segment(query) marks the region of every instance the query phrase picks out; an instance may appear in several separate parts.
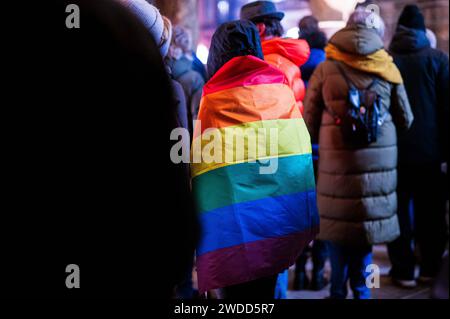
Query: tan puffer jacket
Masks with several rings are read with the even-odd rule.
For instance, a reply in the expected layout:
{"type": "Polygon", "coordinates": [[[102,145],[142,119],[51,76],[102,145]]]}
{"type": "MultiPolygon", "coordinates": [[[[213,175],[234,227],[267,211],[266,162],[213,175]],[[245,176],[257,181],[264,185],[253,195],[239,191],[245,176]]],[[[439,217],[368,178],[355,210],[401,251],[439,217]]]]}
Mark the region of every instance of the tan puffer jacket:
{"type": "MultiPolygon", "coordinates": [[[[396,239],[400,233],[397,216],[397,134],[396,129],[406,130],[412,125],[413,117],[406,92],[403,85],[394,85],[381,79],[373,88],[382,98],[382,114],[387,114],[385,122],[380,129],[378,141],[363,149],[355,149],[344,141],[340,128],[327,109],[331,109],[334,114],[343,115],[347,110],[348,85],[335,62],[327,60],[317,68],[310,81],[305,101],[305,119],[313,139],[318,140],[320,148],[318,188],[318,205],[321,218],[321,239],[348,245],[363,245],[390,242],[396,239]]],[[[371,54],[383,48],[383,42],[373,30],[360,27],[341,30],[329,41],[338,48],[352,54],[365,55],[371,54]]],[[[342,68],[354,84],[362,89],[370,86],[374,79],[373,75],[350,68],[341,62],[342,68]]]]}

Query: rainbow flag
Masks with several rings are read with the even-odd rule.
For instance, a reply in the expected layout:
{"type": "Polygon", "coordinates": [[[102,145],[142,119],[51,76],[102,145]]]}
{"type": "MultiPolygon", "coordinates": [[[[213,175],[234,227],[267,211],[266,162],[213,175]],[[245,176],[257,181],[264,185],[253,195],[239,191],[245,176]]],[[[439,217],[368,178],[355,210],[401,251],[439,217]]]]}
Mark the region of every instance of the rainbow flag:
{"type": "Polygon", "coordinates": [[[317,235],[319,228],[310,136],[291,90],[284,75],[278,70],[261,60],[251,56],[233,58],[205,86],[192,149],[192,161],[193,189],[202,227],[201,241],[197,250],[197,267],[200,293],[278,274],[293,265],[303,250],[317,235]],[[236,148],[243,145],[242,149],[236,148]]]}

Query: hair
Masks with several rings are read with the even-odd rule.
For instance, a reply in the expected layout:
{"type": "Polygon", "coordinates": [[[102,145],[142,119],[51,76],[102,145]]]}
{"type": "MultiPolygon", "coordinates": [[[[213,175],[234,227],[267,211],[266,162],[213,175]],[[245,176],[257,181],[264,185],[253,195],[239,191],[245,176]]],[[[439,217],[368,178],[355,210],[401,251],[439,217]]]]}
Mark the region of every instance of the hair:
{"type": "Polygon", "coordinates": [[[163,57],[166,57],[169,51],[170,46],[172,39],[173,33],[173,29],[172,24],[169,18],[163,16],[164,26],[163,34],[161,38],[161,41],[158,46],[163,57]]]}
{"type": "Polygon", "coordinates": [[[319,25],[319,21],[313,16],[307,16],[300,20],[300,21],[298,26],[301,32],[305,34],[312,33],[319,31],[320,31],[319,25]]]}
{"type": "Polygon", "coordinates": [[[258,18],[251,21],[256,24],[262,23],[266,26],[265,36],[267,36],[282,37],[284,33],[284,29],[279,19],[268,17],[264,17],[262,18],[258,18]]]}
{"type": "Polygon", "coordinates": [[[347,27],[358,26],[364,26],[370,29],[374,29],[381,38],[384,38],[386,27],[384,22],[382,18],[377,14],[373,12],[370,12],[360,9],[354,12],[350,17],[347,24],[347,27]]]}
{"type": "Polygon", "coordinates": [[[305,16],[299,23],[299,38],[307,41],[311,48],[320,49],[324,49],[327,43],[327,37],[324,32],[321,31],[319,27],[319,21],[315,17],[311,16],[305,16]]]}

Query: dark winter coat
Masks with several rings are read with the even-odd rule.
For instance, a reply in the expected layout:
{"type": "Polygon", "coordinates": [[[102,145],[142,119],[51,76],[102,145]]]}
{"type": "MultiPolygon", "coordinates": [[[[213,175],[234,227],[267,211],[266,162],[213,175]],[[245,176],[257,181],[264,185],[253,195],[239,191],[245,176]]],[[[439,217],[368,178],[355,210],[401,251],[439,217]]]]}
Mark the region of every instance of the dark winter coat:
{"type": "Polygon", "coordinates": [[[186,57],[183,57],[178,60],[171,59],[169,63],[171,69],[172,75],[175,80],[180,83],[184,91],[185,98],[188,111],[188,117],[190,121],[197,118],[198,111],[201,98],[202,94],[202,90],[205,83],[201,75],[197,72],[193,70],[193,62],[186,57]]]}
{"type": "Polygon", "coordinates": [[[106,0],[27,1],[27,11],[20,6],[2,12],[20,12],[24,21],[30,21],[38,14],[31,29],[14,19],[1,21],[13,29],[17,42],[13,55],[1,73],[10,80],[3,84],[2,98],[13,103],[3,111],[7,122],[1,126],[7,133],[3,139],[2,202],[0,222],[0,248],[2,252],[0,298],[60,298],[117,299],[138,298],[154,300],[171,298],[174,286],[184,278],[194,251],[197,226],[185,167],[174,163],[169,156],[172,148],[179,141],[170,141],[171,132],[178,126],[169,77],[164,67],[158,46],[140,20],[116,1],[106,0]],[[81,14],[81,29],[68,29],[64,22],[64,10],[70,4],[78,4],[81,14]],[[80,266],[81,289],[67,289],[66,284],[66,268],[70,263],[80,266]]]}
{"type": "MultiPolygon", "coordinates": [[[[397,214],[397,138],[396,127],[403,129],[409,128],[413,119],[406,93],[403,85],[394,85],[381,79],[373,88],[382,98],[382,113],[387,115],[385,122],[381,127],[378,141],[363,149],[356,149],[346,143],[335,120],[327,110],[331,110],[336,114],[344,114],[347,109],[348,84],[334,61],[327,60],[318,67],[311,78],[305,102],[305,119],[314,140],[319,140],[320,149],[318,185],[318,204],[321,217],[321,239],[349,245],[360,245],[375,244],[393,241],[400,235],[397,214]]],[[[369,55],[383,48],[383,42],[374,31],[363,28],[356,28],[340,31],[329,41],[335,46],[352,54],[369,55]]],[[[366,88],[374,81],[374,76],[351,68],[341,63],[342,68],[355,85],[361,88],[366,88]]]]}
{"type": "Polygon", "coordinates": [[[303,34],[300,38],[307,41],[311,49],[311,53],[309,58],[307,62],[302,67],[301,65],[301,70],[302,78],[307,88],[308,83],[313,73],[319,64],[326,60],[326,55],[324,49],[328,41],[326,35],[320,31],[316,31],[311,33],[303,34]]]}
{"type": "Polygon", "coordinates": [[[177,114],[176,113],[179,126],[186,129],[189,129],[188,116],[188,114],[185,94],[182,86],[178,81],[174,80],[171,80],[172,84],[173,94],[176,106],[177,114]]]}
{"type": "Polygon", "coordinates": [[[324,50],[322,49],[318,49],[312,48],[311,50],[311,54],[309,59],[301,68],[302,77],[305,83],[306,88],[307,87],[309,83],[309,81],[313,73],[319,64],[325,61],[326,59],[326,55],[324,50]]]}
{"type": "Polygon", "coordinates": [[[399,158],[400,164],[415,165],[439,164],[448,160],[448,150],[449,98],[449,60],[447,55],[440,51],[432,49],[424,31],[406,28],[400,25],[389,49],[394,57],[396,63],[402,74],[415,119],[412,129],[400,135],[399,144],[399,158]]]}
{"type": "Polygon", "coordinates": [[[192,52],[193,60],[193,70],[197,72],[201,75],[204,82],[206,83],[208,79],[208,75],[207,74],[205,65],[204,65],[194,52],[192,52]]]}

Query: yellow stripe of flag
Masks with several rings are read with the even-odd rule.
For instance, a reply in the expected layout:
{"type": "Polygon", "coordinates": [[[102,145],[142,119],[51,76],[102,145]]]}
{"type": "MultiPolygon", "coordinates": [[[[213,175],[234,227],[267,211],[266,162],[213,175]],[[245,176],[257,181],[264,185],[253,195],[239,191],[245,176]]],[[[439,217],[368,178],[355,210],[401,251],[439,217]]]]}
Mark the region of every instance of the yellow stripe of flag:
{"type": "Polygon", "coordinates": [[[279,157],[308,154],[312,153],[310,137],[303,119],[281,119],[277,120],[251,122],[219,129],[215,128],[206,130],[203,134],[194,140],[192,148],[192,175],[195,177],[215,169],[232,165],[248,162],[254,162],[258,160],[264,160],[279,157]]]}

